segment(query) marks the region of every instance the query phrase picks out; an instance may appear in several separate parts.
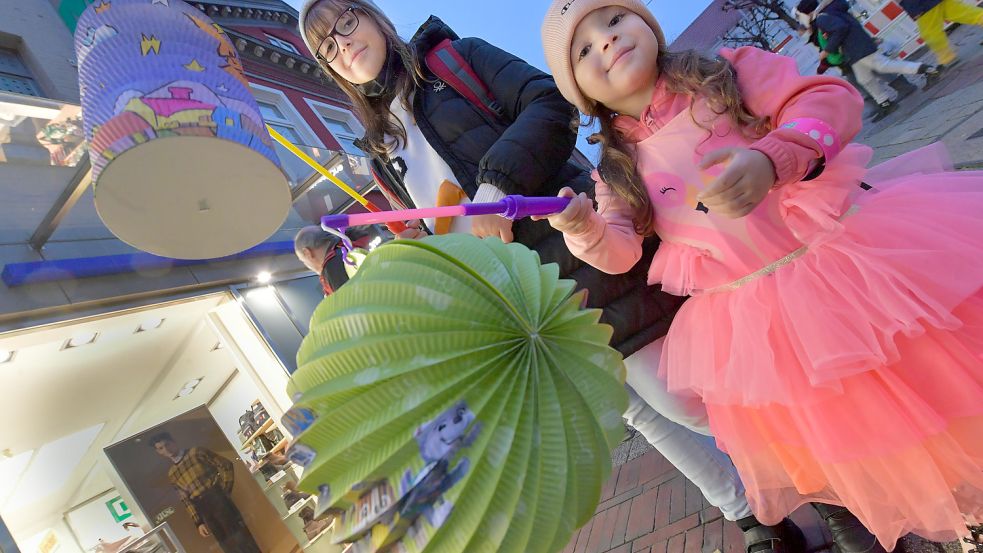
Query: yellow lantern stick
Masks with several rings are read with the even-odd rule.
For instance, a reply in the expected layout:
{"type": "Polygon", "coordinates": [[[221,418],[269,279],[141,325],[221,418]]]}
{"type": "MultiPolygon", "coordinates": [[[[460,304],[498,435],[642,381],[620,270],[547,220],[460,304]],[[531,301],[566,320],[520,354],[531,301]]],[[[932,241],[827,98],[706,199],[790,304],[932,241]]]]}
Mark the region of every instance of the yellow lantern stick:
{"type": "MultiPolygon", "coordinates": [[[[273,128],[267,125],[268,132],[272,138],[312,168],[338,187],[363,206],[369,211],[374,212],[378,212],[382,211],[380,208],[339,179],[324,167],[295,145],[291,143],[273,128]]],[[[396,233],[404,231],[407,227],[401,222],[385,223],[390,231],[396,233]]]]}

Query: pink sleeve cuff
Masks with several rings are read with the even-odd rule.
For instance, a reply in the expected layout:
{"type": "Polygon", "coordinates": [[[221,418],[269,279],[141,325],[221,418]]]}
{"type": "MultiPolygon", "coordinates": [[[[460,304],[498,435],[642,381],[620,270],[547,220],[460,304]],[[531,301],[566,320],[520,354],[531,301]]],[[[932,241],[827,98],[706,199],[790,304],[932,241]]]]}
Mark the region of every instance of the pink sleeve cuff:
{"type": "Polygon", "coordinates": [[[806,135],[787,129],[778,129],[760,139],[750,146],[751,150],[756,150],[764,154],[771,160],[775,170],[776,178],[775,186],[778,187],[802,180],[813,168],[816,161],[823,157],[823,153],[816,143],[806,135]]]}
{"type": "Polygon", "coordinates": [[[774,167],[776,178],[775,186],[781,186],[800,179],[805,173],[796,170],[796,162],[785,141],[770,135],[768,135],[753,143],[750,148],[760,152],[767,156],[771,161],[774,167]]]}

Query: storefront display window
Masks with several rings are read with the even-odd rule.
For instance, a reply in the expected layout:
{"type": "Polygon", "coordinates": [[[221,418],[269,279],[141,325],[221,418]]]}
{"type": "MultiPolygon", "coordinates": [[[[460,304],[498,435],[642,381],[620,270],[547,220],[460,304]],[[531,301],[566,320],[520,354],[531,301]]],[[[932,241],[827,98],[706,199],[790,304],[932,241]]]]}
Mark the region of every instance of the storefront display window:
{"type": "MultiPolygon", "coordinates": [[[[250,551],[285,553],[294,551],[338,553],[343,549],[330,543],[330,519],[314,517],[318,499],[296,489],[300,470],[283,455],[292,437],[279,422],[290,403],[285,391],[289,372],[235,294],[223,292],[0,334],[0,350],[14,353],[0,374],[0,388],[19,391],[0,405],[0,415],[13,423],[5,434],[0,465],[0,514],[22,552],[50,551],[65,553],[136,551],[147,553],[250,551]],[[74,347],[63,347],[81,335],[98,337],[74,347]]],[[[303,283],[274,284],[282,287],[293,310],[303,309],[303,283]]]]}

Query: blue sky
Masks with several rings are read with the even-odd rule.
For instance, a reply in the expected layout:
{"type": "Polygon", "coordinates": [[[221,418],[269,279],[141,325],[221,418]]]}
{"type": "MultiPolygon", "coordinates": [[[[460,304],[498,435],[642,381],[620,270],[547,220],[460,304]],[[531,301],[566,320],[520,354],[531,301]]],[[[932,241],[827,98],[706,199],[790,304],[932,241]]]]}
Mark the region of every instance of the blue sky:
{"type": "MultiPolygon", "coordinates": [[[[388,14],[403,37],[408,39],[431,14],[438,16],[462,37],[473,36],[480,37],[542,69],[547,70],[540,39],[540,24],[549,4],[548,0],[499,0],[495,2],[477,2],[473,0],[375,0],[376,4],[388,14]]],[[[648,5],[660,22],[669,42],[677,37],[709,4],[711,0],[648,0],[648,5]]],[[[596,162],[597,149],[587,144],[584,138],[590,131],[581,130],[578,147],[596,162]]],[[[304,0],[285,0],[299,9],[304,0]]]]}

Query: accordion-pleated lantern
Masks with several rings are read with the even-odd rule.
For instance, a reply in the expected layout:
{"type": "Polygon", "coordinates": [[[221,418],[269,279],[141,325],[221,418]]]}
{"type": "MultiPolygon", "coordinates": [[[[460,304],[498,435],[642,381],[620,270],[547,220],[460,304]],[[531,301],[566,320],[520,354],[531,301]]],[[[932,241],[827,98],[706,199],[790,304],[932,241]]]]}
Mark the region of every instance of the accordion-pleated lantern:
{"type": "Polygon", "coordinates": [[[611,467],[611,451],[624,437],[622,414],[627,405],[622,356],[608,345],[613,330],[599,321],[600,310],[583,308],[584,292],[574,292],[574,281],[559,279],[556,264],[541,265],[538,255],[524,246],[465,235],[443,235],[416,241],[399,240],[381,245],[366,257],[354,277],[322,302],[313,315],[309,334],[303,341],[289,391],[296,401],[282,421],[295,437],[287,456],[304,467],[300,487],[318,495],[320,513],[334,514],[333,542],[353,544],[350,552],[456,553],[489,552],[556,553],[568,543],[575,529],[590,520],[611,467]]]}
{"type": "Polygon", "coordinates": [[[283,224],[290,207],[290,189],[256,103],[249,90],[237,53],[228,36],[205,15],[182,0],[102,0],[89,6],[78,22],[75,39],[79,68],[84,130],[89,146],[96,210],[108,229],[126,243],[153,254],[182,259],[206,259],[232,255],[264,241],[283,224]]]}

